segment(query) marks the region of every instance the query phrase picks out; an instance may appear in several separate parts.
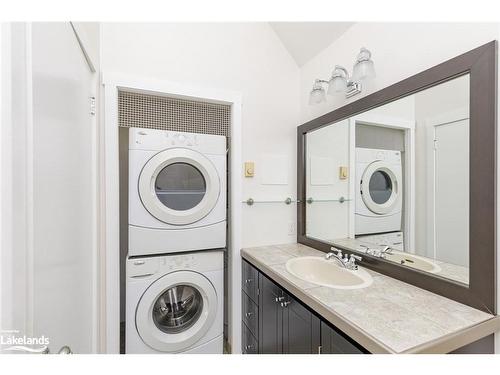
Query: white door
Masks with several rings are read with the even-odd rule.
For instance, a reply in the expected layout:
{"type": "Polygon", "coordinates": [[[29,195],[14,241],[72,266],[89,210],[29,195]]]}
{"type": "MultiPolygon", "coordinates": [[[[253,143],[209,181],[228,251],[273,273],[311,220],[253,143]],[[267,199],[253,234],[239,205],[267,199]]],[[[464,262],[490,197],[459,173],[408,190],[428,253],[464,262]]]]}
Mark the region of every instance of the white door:
{"type": "Polygon", "coordinates": [[[50,350],[55,351],[66,344],[76,353],[88,353],[93,351],[95,305],[95,263],[96,236],[95,219],[96,215],[95,142],[94,119],[90,112],[90,97],[95,96],[94,78],[70,23],[33,23],[32,30],[33,119],[33,326],[34,334],[45,334],[50,340],[50,350]]]}
{"type": "MultiPolygon", "coordinates": [[[[12,248],[13,264],[21,265],[16,278],[24,278],[19,289],[13,282],[13,304],[18,307],[13,314],[16,322],[11,329],[13,335],[47,338],[49,351],[56,354],[64,345],[76,353],[91,353],[96,351],[97,333],[96,313],[97,309],[96,237],[96,122],[90,110],[90,98],[95,95],[95,78],[70,23],[52,23],[35,23],[22,26],[22,38],[16,38],[16,43],[24,43],[26,55],[20,61],[26,64],[25,77],[25,92],[26,132],[13,147],[18,154],[14,161],[14,188],[23,193],[13,208],[16,213],[25,212],[24,222],[12,221],[14,242],[24,237],[23,244],[12,248]]],[[[28,349],[40,348],[44,345],[28,345],[28,349]]],[[[12,83],[20,84],[21,80],[16,76],[12,83]]],[[[13,106],[13,113],[20,108],[13,106]]]]}
{"type": "Polygon", "coordinates": [[[435,156],[434,161],[435,191],[434,196],[435,214],[435,256],[438,260],[467,267],[469,262],[468,256],[469,240],[469,119],[464,119],[435,127],[435,156]]]}

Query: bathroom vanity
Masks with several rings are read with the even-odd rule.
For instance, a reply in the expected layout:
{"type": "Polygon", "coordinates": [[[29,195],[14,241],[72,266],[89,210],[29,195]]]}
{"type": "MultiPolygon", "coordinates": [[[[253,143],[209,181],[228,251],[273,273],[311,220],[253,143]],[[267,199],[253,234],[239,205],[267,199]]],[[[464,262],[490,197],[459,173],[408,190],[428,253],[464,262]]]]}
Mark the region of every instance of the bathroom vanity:
{"type": "Polygon", "coordinates": [[[493,315],[372,271],[359,269],[370,273],[373,281],[369,286],[357,289],[340,289],[322,286],[295,277],[287,269],[287,262],[304,257],[317,257],[324,260],[325,253],[300,244],[288,244],[246,249],[242,249],[242,352],[249,354],[302,354],[418,353],[435,353],[464,352],[487,353],[493,339],[491,334],[500,328],[500,319],[493,315]]]}
{"type": "Polygon", "coordinates": [[[302,124],[297,129],[297,244],[243,249],[243,352],[251,353],[494,353],[493,333],[500,329],[497,313],[496,254],[496,236],[497,42],[493,41],[302,124]]]}
{"type": "Polygon", "coordinates": [[[340,331],[329,324],[327,320],[320,317],[296,298],[283,287],[277,284],[264,273],[245,260],[243,264],[242,306],[243,310],[242,335],[242,352],[246,354],[304,354],[359,354],[367,351],[340,331]]]}

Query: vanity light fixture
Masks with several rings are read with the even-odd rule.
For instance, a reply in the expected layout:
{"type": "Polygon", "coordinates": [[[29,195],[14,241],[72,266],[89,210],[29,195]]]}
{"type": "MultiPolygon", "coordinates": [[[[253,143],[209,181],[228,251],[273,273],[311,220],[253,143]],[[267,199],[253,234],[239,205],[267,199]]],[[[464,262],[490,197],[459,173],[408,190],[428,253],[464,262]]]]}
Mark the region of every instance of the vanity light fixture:
{"type": "Polygon", "coordinates": [[[364,47],[360,50],[353,68],[353,73],[351,77],[346,69],[342,66],[336,65],[329,80],[315,79],[312,90],[310,94],[309,104],[317,104],[326,101],[326,94],[336,97],[344,97],[349,98],[361,92],[362,92],[362,82],[372,79],[376,76],[373,60],[371,60],[371,52],[364,47]],[[323,84],[328,84],[328,89],[326,93],[323,84]]]}

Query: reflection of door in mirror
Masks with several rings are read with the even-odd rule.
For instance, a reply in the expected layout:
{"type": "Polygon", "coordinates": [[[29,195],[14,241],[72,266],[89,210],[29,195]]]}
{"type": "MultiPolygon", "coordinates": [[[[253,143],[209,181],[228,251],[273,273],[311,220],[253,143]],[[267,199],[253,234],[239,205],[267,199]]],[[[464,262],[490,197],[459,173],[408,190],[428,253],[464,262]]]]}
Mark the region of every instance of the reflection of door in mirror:
{"type": "Polygon", "coordinates": [[[434,161],[434,258],[445,262],[467,267],[469,262],[467,251],[469,242],[468,234],[469,216],[469,186],[468,182],[469,172],[469,155],[468,151],[469,129],[469,119],[465,119],[435,126],[434,161]]]}
{"type": "Polygon", "coordinates": [[[416,205],[415,250],[418,254],[455,266],[454,272],[458,272],[463,267],[461,282],[468,280],[469,246],[469,75],[463,76],[415,94],[416,140],[416,205]]]}

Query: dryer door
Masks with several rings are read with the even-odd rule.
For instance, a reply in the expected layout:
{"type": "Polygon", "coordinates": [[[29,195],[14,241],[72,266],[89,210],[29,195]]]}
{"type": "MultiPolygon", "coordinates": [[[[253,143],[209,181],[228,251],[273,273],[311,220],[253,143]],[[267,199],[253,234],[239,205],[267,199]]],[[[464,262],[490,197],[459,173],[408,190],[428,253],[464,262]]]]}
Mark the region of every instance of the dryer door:
{"type": "Polygon", "coordinates": [[[203,155],[191,149],[177,148],[162,151],[151,158],[146,164],[140,174],[138,187],[141,200],[147,210],[159,220],[172,225],[185,225],[193,223],[205,217],[215,206],[220,194],[220,180],[216,169],[210,160],[203,155]]]}
{"type": "Polygon", "coordinates": [[[377,161],[368,165],[363,174],[360,187],[363,201],[370,211],[381,215],[391,213],[398,205],[401,199],[399,175],[395,173],[387,163],[382,161],[377,161]]]}
{"type": "Polygon", "coordinates": [[[145,291],[138,304],[136,312],[136,326],[139,334],[143,341],[153,349],[164,352],[178,352],[190,347],[202,339],[214,322],[217,311],[217,295],[215,289],[208,279],[198,273],[190,271],[178,271],[166,275],[157,280],[145,291]]]}

